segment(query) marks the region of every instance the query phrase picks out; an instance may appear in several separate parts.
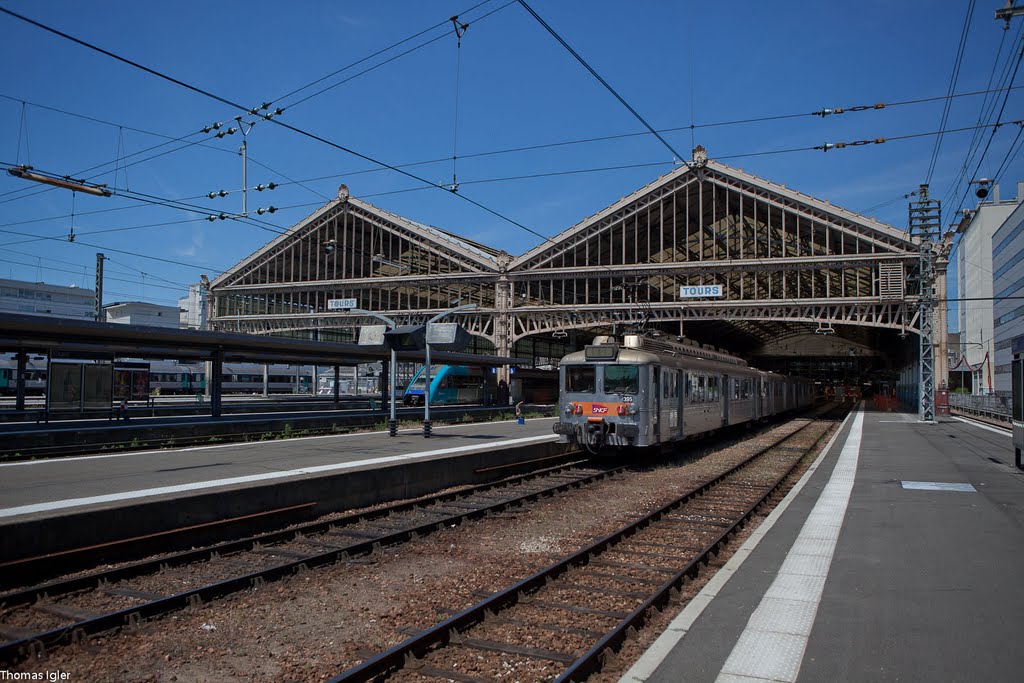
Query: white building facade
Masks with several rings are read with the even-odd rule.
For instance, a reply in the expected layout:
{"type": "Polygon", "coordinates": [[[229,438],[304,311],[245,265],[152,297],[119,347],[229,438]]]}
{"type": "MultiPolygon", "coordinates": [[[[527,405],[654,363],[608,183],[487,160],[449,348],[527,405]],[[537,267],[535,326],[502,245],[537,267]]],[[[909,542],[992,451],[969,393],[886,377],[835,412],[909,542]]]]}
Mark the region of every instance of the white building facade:
{"type": "Polygon", "coordinates": [[[95,291],[72,286],[53,285],[40,282],[35,283],[15,280],[0,279],[0,312],[92,320],[94,319],[95,291]]]}
{"type": "Polygon", "coordinates": [[[142,302],[117,302],[104,307],[106,322],[127,325],[165,327],[178,329],[180,313],[177,306],[166,306],[142,302]]]}
{"type": "Polygon", "coordinates": [[[993,251],[994,327],[994,390],[997,395],[1010,397],[1012,391],[1011,382],[1012,342],[1016,338],[1024,336],[1024,203],[1019,205],[993,236],[993,251]]]}
{"type": "Polygon", "coordinates": [[[958,228],[961,237],[957,247],[958,309],[961,354],[964,360],[973,370],[972,385],[974,394],[986,395],[995,393],[996,348],[993,297],[994,292],[993,273],[994,235],[1017,208],[1024,189],[1024,182],[1018,185],[1018,200],[1000,200],[999,186],[994,186],[988,199],[979,203],[975,211],[958,228]]]}
{"type": "Polygon", "coordinates": [[[201,284],[191,284],[189,288],[188,295],[177,302],[180,312],[180,319],[179,326],[184,329],[207,330],[207,289],[201,284]]]}

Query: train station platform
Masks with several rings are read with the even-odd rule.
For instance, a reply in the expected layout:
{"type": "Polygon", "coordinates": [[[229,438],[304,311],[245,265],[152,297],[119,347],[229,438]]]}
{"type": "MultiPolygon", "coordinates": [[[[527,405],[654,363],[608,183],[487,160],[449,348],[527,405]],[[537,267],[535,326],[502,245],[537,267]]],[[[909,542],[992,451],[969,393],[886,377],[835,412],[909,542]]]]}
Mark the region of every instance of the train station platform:
{"type": "MultiPolygon", "coordinates": [[[[177,529],[265,515],[270,511],[287,512],[286,524],[333,512],[414,497],[451,486],[483,483],[514,474],[534,459],[556,457],[567,450],[551,431],[552,418],[535,418],[522,424],[512,421],[435,425],[430,439],[423,437],[421,428],[399,430],[396,438],[379,431],[98,455],[0,464],[0,563],[78,547],[107,544],[177,529]]],[[[282,524],[280,514],[267,523],[282,524]]]]}
{"type": "Polygon", "coordinates": [[[623,677],[619,683],[799,681],[934,681],[1018,680],[1024,667],[1024,651],[1017,645],[1024,628],[1024,581],[1020,580],[1024,555],[1024,473],[1014,467],[1010,432],[946,417],[936,424],[918,423],[916,415],[860,411],[852,413],[811,470],[623,677]]]}

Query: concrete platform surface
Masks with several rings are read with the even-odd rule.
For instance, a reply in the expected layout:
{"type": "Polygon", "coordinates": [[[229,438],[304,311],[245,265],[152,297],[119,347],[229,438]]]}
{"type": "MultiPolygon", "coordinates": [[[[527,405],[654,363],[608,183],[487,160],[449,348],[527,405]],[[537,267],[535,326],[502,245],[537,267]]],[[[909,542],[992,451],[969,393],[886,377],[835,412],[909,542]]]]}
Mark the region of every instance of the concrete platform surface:
{"type": "Polygon", "coordinates": [[[225,490],[325,474],[368,469],[401,462],[427,460],[480,451],[557,441],[551,430],[552,418],[529,419],[523,426],[511,421],[434,426],[431,439],[423,438],[421,428],[399,430],[398,437],[389,437],[386,431],[297,438],[274,441],[237,443],[19,462],[0,464],[0,528],[8,522],[70,511],[137,502],[142,499],[168,498],[206,490],[225,490]]]}
{"type": "Polygon", "coordinates": [[[921,424],[912,414],[853,412],[833,442],[788,497],[622,679],[620,683],[698,681],[1020,681],[1024,667],[1024,651],[1017,643],[1024,627],[1024,473],[1013,467],[1011,439],[1005,432],[944,417],[938,424],[921,424]]]}
{"type": "Polygon", "coordinates": [[[277,441],[240,443],[0,464],[0,582],[23,580],[25,563],[55,554],[86,548],[100,561],[120,561],[125,547],[135,554],[165,552],[198,543],[213,543],[318,518],[325,514],[421,496],[446,487],[486,483],[530,469],[536,459],[557,458],[568,451],[551,431],[551,419],[537,418],[520,425],[513,421],[435,426],[432,438],[424,439],[420,428],[403,430],[394,438],[383,432],[295,438],[277,441]]]}

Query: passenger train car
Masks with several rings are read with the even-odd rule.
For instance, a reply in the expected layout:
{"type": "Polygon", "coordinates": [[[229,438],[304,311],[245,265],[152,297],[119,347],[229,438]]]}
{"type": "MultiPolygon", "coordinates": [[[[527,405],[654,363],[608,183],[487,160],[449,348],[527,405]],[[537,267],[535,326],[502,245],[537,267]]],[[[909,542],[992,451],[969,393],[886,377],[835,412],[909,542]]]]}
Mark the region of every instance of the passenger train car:
{"type": "MultiPolygon", "coordinates": [[[[430,405],[497,403],[510,398],[512,403],[554,403],[558,392],[558,371],[537,368],[512,368],[511,386],[504,390],[511,393],[503,394],[499,389],[495,373],[490,368],[438,365],[431,364],[431,384],[430,405]]],[[[422,367],[414,376],[405,390],[402,402],[407,406],[422,406],[426,380],[422,367]]]]}
{"type": "MultiPolygon", "coordinates": [[[[432,405],[484,403],[486,392],[493,393],[495,381],[493,375],[485,369],[462,366],[432,365],[430,367],[430,401],[432,405]]],[[[402,402],[407,406],[423,405],[427,378],[422,367],[414,376],[407,387],[402,402]]]]}
{"type": "Polygon", "coordinates": [[[750,368],[742,359],[693,345],[679,344],[633,335],[625,335],[622,346],[612,337],[597,337],[593,345],[563,358],[560,369],[559,421],[552,427],[564,443],[578,443],[593,452],[604,446],[645,448],[665,445],[732,425],[761,420],[780,413],[814,405],[814,383],[750,368]]]}
{"type": "MultiPolygon", "coordinates": [[[[194,394],[205,390],[206,375],[204,363],[180,363],[169,361],[135,362],[118,361],[113,367],[115,396],[142,399],[151,393],[168,394],[194,394]]],[[[240,364],[223,364],[222,369],[222,392],[227,393],[261,393],[263,388],[263,365],[244,363],[240,364]]],[[[268,393],[308,393],[312,391],[312,366],[302,366],[297,375],[295,366],[282,366],[270,365],[268,383],[268,393]]],[[[41,395],[47,391],[47,362],[45,357],[31,356],[26,364],[26,394],[41,395]]],[[[16,390],[17,361],[8,357],[0,361],[0,395],[14,395],[16,390]]]]}

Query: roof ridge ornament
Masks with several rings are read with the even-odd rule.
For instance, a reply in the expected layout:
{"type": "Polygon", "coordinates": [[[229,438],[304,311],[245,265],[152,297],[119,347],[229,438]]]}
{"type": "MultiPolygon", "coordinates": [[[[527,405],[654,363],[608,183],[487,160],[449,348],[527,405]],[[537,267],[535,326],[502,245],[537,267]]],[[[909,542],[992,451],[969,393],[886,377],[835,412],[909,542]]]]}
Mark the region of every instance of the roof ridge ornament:
{"type": "Polygon", "coordinates": [[[699,168],[706,168],[709,159],[706,148],[702,145],[697,144],[692,151],[692,166],[699,168]]]}

